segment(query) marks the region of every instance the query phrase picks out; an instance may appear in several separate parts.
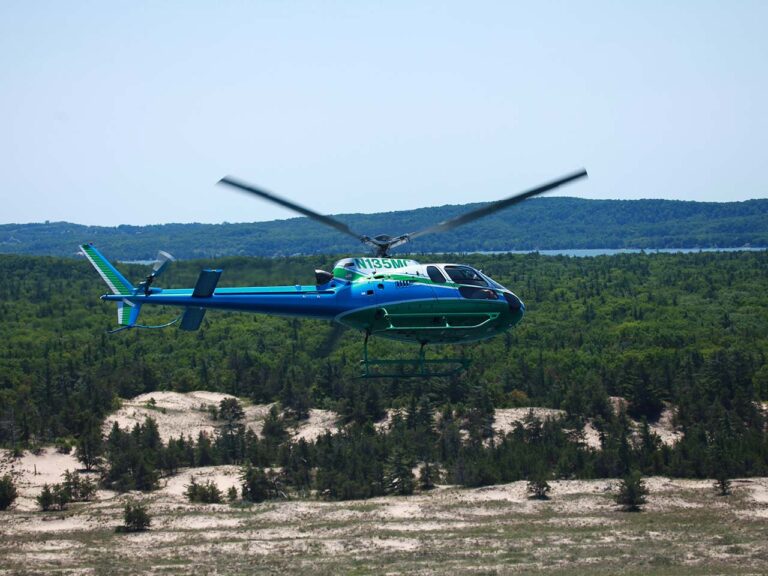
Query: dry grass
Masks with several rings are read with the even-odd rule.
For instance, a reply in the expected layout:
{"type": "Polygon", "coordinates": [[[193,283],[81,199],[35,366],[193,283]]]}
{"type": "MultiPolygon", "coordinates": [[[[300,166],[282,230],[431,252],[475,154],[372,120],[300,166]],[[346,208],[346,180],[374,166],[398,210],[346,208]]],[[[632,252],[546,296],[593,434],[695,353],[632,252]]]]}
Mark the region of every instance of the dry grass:
{"type": "Polygon", "coordinates": [[[309,500],[282,501],[245,507],[224,505],[191,505],[182,497],[180,487],[194,474],[220,482],[222,488],[234,482],[237,471],[231,467],[188,470],[160,490],[144,497],[154,518],[151,531],[140,534],[116,534],[113,529],[121,523],[123,502],[134,495],[103,494],[100,502],[73,506],[64,513],[30,512],[26,506],[2,514],[0,533],[0,574],[242,574],[251,573],[344,574],[395,573],[422,574],[763,574],[768,563],[768,478],[735,481],[733,497],[716,497],[710,481],[647,479],[651,494],[646,511],[638,514],[617,512],[611,496],[615,481],[554,481],[551,501],[528,500],[523,482],[471,490],[446,487],[412,497],[336,503],[309,500]]]}

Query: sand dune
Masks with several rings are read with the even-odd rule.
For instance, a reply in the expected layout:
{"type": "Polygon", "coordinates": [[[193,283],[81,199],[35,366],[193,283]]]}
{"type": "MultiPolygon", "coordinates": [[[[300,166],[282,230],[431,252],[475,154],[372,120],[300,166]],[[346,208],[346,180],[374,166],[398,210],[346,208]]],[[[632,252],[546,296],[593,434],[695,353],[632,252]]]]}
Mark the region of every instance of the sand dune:
{"type": "MultiPolygon", "coordinates": [[[[152,417],[157,423],[161,437],[165,441],[172,437],[189,436],[196,438],[201,431],[212,435],[222,422],[213,419],[208,406],[217,407],[223,399],[235,397],[227,394],[202,391],[184,393],[163,391],[143,394],[130,400],[124,400],[120,409],[106,419],[103,430],[106,434],[115,422],[122,428],[129,429],[137,423],[143,423],[147,417],[152,417]]],[[[328,430],[335,431],[337,415],[327,410],[312,409],[308,419],[301,421],[297,427],[291,430],[292,435],[297,441],[300,437],[311,442],[328,430]]],[[[260,435],[264,422],[273,404],[249,404],[243,401],[245,416],[244,425],[260,435]]]]}

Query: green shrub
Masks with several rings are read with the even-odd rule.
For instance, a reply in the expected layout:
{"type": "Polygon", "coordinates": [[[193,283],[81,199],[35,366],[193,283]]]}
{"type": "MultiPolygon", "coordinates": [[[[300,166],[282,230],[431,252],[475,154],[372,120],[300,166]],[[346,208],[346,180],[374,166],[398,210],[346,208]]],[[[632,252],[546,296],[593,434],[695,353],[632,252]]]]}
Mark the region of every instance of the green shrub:
{"type": "Polygon", "coordinates": [[[190,502],[205,503],[221,503],[223,499],[223,494],[216,484],[216,483],[210,480],[203,484],[198,484],[193,476],[191,482],[187,487],[185,494],[190,502]]]}
{"type": "Polygon", "coordinates": [[[10,474],[5,474],[0,480],[0,511],[8,509],[17,498],[18,494],[15,484],[10,474]]]}
{"type": "Polygon", "coordinates": [[[543,468],[532,474],[532,475],[527,484],[527,492],[531,494],[531,498],[542,500],[546,500],[549,499],[548,493],[551,489],[551,488],[547,481],[548,475],[543,468]]]}
{"type": "Polygon", "coordinates": [[[117,528],[117,532],[139,532],[148,530],[151,524],[151,518],[145,504],[138,502],[127,502],[124,508],[124,525],[117,528]]]}
{"type": "Polygon", "coordinates": [[[58,453],[63,454],[69,454],[72,450],[76,443],[74,439],[70,437],[64,438],[58,438],[55,442],[55,448],[58,453]]]}
{"type": "Polygon", "coordinates": [[[278,476],[274,473],[267,473],[263,469],[254,467],[249,465],[243,469],[241,478],[242,482],[242,495],[243,499],[250,502],[259,503],[269,499],[285,498],[285,494],[282,490],[278,476]]]}
{"type": "Polygon", "coordinates": [[[86,502],[92,500],[96,492],[96,485],[89,477],[82,478],[78,472],[71,472],[68,470],[63,474],[64,480],[61,487],[68,492],[71,502],[86,502]]]}
{"type": "Polygon", "coordinates": [[[41,507],[42,511],[49,511],[53,506],[55,502],[52,490],[48,484],[44,484],[41,492],[36,498],[37,503],[41,507]]]}

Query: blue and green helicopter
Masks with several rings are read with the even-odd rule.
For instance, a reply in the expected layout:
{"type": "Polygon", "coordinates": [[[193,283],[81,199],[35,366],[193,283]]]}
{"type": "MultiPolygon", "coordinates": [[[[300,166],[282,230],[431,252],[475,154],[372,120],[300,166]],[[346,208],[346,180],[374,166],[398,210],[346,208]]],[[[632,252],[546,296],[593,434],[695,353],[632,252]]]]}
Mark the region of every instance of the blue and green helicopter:
{"type": "Polygon", "coordinates": [[[340,221],[309,209],[232,177],[224,177],[219,182],[288,208],[355,238],[373,249],[372,256],[344,258],[335,263],[332,271],[315,270],[315,283],[310,285],[218,288],[221,269],[203,269],[193,288],[163,289],[154,286],[154,282],[174,258],[161,250],[151,273],[137,287],[132,284],[90,243],[79,247],[112,291],[100,298],[117,303],[119,326],[114,332],[135,328],[162,328],[178,323],[182,330],[193,331],[199,328],[208,308],[214,309],[330,320],[362,332],[364,337],[363,377],[446,376],[466,368],[465,359],[425,359],[424,349],[427,344],[458,344],[485,340],[508,330],[522,320],[526,308],[520,298],[485,274],[469,265],[446,263],[422,264],[412,259],[391,257],[390,250],[424,235],[453,229],[583,177],[588,173],[583,169],[556,180],[418,231],[394,237],[383,235],[372,237],[359,234],[340,221]],[[377,360],[368,357],[368,340],[372,335],[421,345],[418,358],[411,360],[377,360]],[[181,314],[172,321],[159,326],[148,326],[137,323],[143,305],[183,307],[181,314]]]}

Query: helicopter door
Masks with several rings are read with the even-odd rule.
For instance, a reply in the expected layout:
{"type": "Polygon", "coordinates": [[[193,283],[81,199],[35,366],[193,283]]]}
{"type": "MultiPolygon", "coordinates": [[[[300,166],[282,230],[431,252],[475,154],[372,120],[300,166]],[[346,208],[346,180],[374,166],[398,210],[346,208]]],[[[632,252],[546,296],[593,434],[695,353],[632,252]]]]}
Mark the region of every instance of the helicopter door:
{"type": "Polygon", "coordinates": [[[429,277],[433,282],[438,284],[446,282],[446,278],[442,273],[437,266],[431,265],[427,265],[427,273],[429,277]]]}

